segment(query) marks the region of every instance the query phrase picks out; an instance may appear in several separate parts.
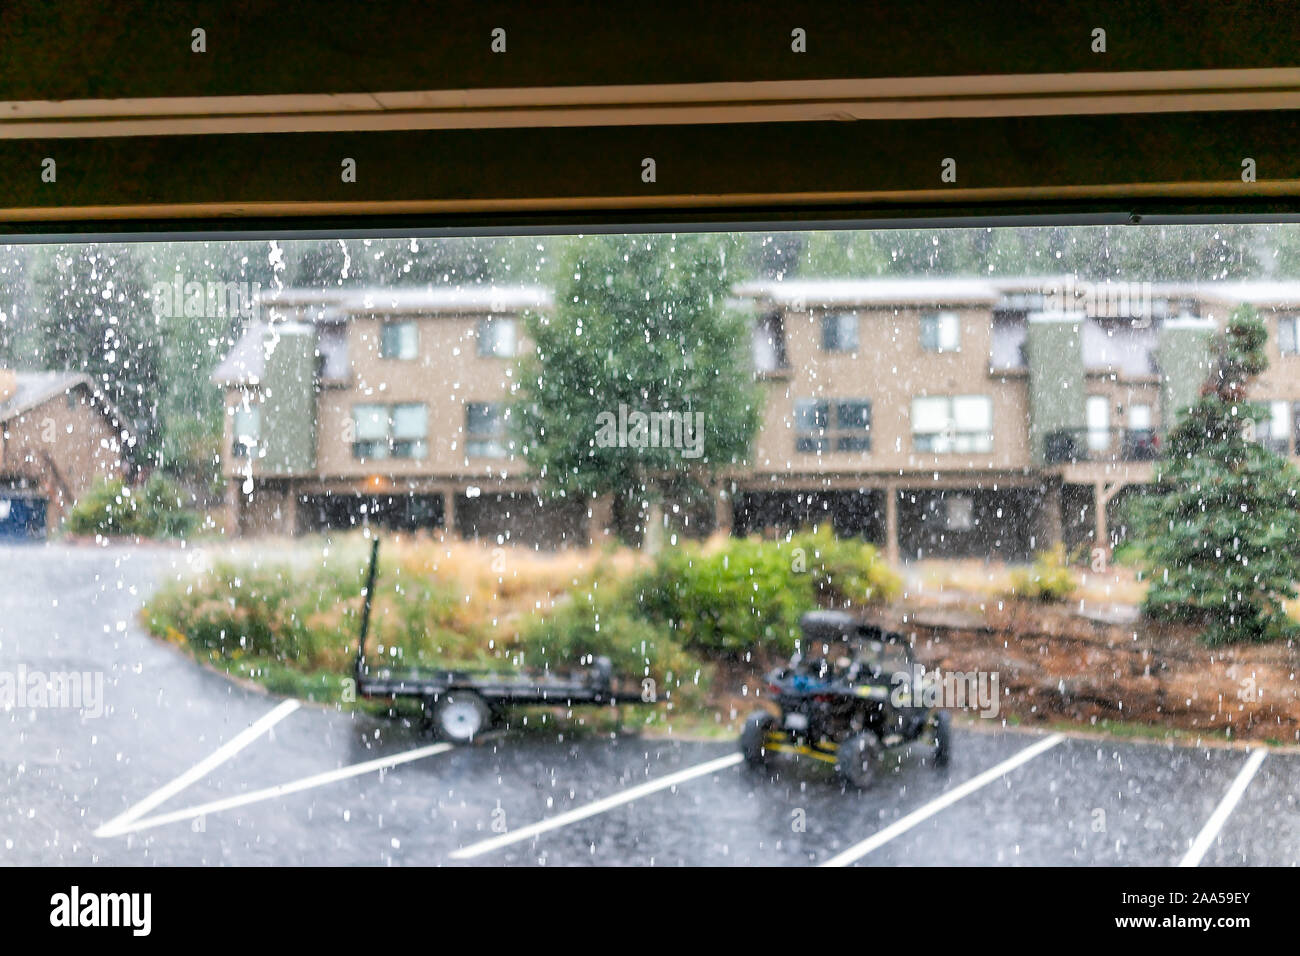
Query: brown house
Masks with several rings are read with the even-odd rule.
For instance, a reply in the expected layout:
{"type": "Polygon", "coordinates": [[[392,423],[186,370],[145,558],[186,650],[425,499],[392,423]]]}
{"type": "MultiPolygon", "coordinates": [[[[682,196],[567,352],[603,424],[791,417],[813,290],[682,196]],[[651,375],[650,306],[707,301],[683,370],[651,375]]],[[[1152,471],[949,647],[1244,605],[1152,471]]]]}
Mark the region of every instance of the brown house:
{"type": "Polygon", "coordinates": [[[72,372],[18,372],[0,369],[0,538],[43,537],[49,528],[57,526],[74,502],[91,486],[106,477],[124,477],[127,468],[126,453],[131,441],[127,426],[111,403],[96,389],[90,376],[72,372]]]}

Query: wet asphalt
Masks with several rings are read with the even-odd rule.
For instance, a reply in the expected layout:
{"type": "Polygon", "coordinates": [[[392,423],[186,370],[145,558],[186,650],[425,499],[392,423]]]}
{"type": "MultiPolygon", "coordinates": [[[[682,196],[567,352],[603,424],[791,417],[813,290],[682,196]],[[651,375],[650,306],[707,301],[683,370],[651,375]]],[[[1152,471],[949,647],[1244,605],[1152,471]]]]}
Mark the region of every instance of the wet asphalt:
{"type": "MultiPolygon", "coordinates": [[[[185,573],[195,554],[175,547],[0,546],[0,670],[102,672],[105,712],[94,718],[73,710],[22,707],[0,712],[0,865],[224,865],[817,865],[884,832],[857,865],[1175,865],[1183,858],[1249,758],[1244,750],[1070,737],[953,802],[944,795],[1045,738],[1029,731],[957,729],[952,764],[940,771],[922,748],[890,761],[872,791],[846,791],[825,765],[782,759],[770,774],[732,764],[627,801],[629,790],[736,752],[734,740],[693,741],[627,736],[505,734],[401,764],[157,826],[129,829],[154,817],[425,747],[434,742],[406,722],[303,706],[224,762],[109,836],[94,832],[191,768],[278,705],[279,700],[237,686],[144,634],[137,618],[141,602],[163,577],[185,573]],[[505,843],[529,826],[573,812],[567,824],[505,843]],[[467,858],[452,855],[467,848],[482,850],[467,858]]],[[[1205,853],[1202,865],[1295,865],[1300,855],[1300,753],[1269,754],[1205,853]]]]}

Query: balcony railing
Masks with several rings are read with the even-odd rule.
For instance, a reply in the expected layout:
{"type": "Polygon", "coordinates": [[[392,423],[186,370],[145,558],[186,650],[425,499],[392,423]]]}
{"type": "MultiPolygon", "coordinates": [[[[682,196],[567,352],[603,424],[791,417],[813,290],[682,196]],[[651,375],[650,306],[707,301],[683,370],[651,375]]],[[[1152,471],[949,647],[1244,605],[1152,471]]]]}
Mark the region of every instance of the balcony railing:
{"type": "Polygon", "coordinates": [[[1090,429],[1056,429],[1045,435],[1043,449],[1045,462],[1050,465],[1086,463],[1150,462],[1159,457],[1163,436],[1152,429],[1134,429],[1124,428],[1090,429]]]}

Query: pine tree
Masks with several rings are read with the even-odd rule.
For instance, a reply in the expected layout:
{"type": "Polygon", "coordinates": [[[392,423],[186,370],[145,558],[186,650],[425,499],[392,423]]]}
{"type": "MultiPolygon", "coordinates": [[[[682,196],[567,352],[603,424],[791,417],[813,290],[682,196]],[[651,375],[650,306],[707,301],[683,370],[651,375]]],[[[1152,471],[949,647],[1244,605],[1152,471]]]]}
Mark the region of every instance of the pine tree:
{"type": "Polygon", "coordinates": [[[706,493],[717,475],[745,459],[759,423],[759,398],[750,361],[750,323],[743,314],[726,306],[737,244],[723,236],[594,236],[569,248],[554,314],[531,315],[527,331],[537,350],[521,364],[517,394],[509,418],[517,449],[553,493],[583,497],[612,494],[620,533],[630,540],[660,526],[659,509],[667,496],[688,499],[706,493]],[[684,454],[681,448],[635,442],[615,444],[602,440],[602,429],[622,408],[639,415],[678,413],[703,424],[700,454],[684,454]]]}
{"type": "Polygon", "coordinates": [[[127,417],[137,443],[133,453],[138,464],[155,465],[161,438],[158,409],[161,392],[162,347],[159,321],[148,298],[148,287],[140,251],[129,244],[102,244],[48,246],[43,252],[34,282],[37,300],[36,333],[41,364],[46,369],[77,371],[90,375],[99,390],[127,417]]]}
{"type": "Polygon", "coordinates": [[[1262,406],[1247,401],[1248,386],[1267,368],[1265,326],[1253,309],[1244,305],[1232,314],[1225,332],[1215,342],[1212,371],[1196,403],[1187,410],[1172,431],[1156,476],[1158,492],[1146,498],[1137,511],[1139,532],[1146,545],[1151,580],[1145,610],[1154,618],[1203,625],[1205,641],[1212,644],[1285,638],[1297,634],[1297,625],[1285,614],[1284,601],[1296,598],[1300,561],[1295,544],[1300,535],[1300,471],[1256,440],[1255,423],[1266,415],[1262,406]]]}

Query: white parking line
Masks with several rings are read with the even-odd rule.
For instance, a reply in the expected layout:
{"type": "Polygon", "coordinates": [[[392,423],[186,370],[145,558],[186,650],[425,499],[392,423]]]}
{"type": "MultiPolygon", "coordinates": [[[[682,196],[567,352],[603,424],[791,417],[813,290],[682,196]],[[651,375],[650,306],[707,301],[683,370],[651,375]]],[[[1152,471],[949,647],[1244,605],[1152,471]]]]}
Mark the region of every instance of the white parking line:
{"type": "Polygon", "coordinates": [[[825,867],[841,867],[853,863],[927,819],[1062,742],[1065,738],[1060,734],[1055,734],[1036,743],[917,809],[865,840],[853,846],[821,864],[825,867]]]}
{"type": "Polygon", "coordinates": [[[242,750],[280,721],[298,709],[300,702],[296,700],[286,700],[221,746],[210,755],[121,814],[100,826],[93,834],[97,837],[115,836],[132,822],[195,782],[242,750]]]}
{"type": "Polygon", "coordinates": [[[1180,862],[1179,867],[1197,867],[1211,846],[1243,795],[1267,755],[1267,751],[1261,747],[1253,751],[1225,795],[1180,862]]]}
{"type": "Polygon", "coordinates": [[[166,813],[118,826],[110,833],[102,834],[97,830],[97,835],[117,836],[211,814],[325,785],[333,782],[400,765],[450,750],[454,746],[445,742],[418,748],[395,755],[348,766],[262,789],[166,813]]]}
{"type": "Polygon", "coordinates": [[[452,859],[470,859],[497,849],[582,820],[694,778],[714,773],[739,763],[743,758],[741,754],[735,753],[700,764],[630,788],[621,792],[513,831],[463,847],[451,853],[452,859]]]}

